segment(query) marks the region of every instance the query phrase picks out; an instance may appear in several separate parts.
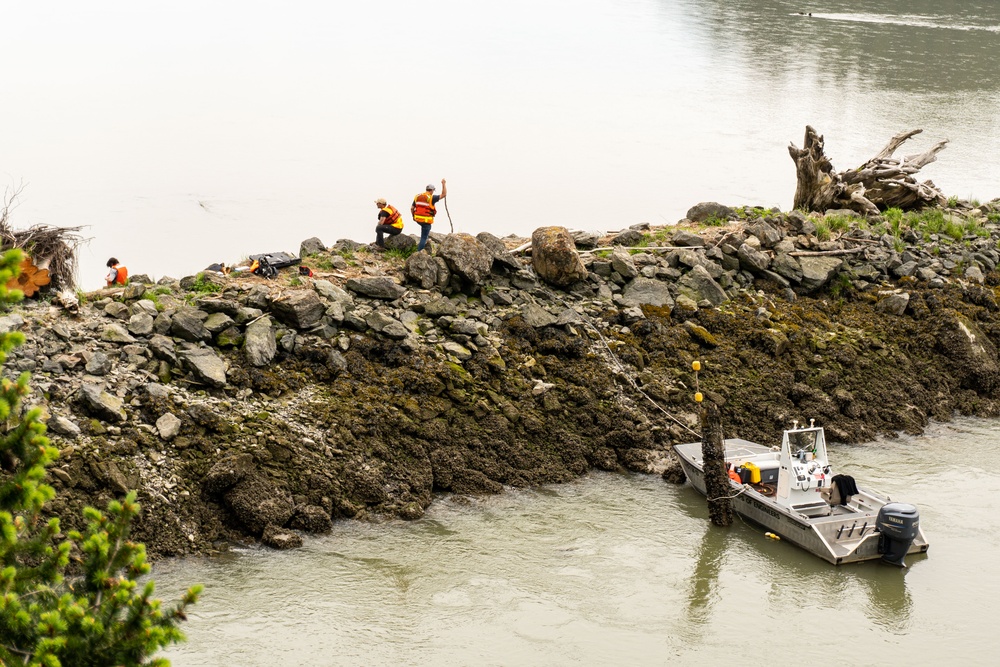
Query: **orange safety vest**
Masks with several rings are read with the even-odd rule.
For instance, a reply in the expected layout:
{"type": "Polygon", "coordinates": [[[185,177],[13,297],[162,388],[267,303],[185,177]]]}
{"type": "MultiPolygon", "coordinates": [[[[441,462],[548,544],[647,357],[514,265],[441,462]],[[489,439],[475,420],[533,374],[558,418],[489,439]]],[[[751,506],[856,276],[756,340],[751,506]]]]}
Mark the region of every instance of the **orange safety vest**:
{"type": "Polygon", "coordinates": [[[128,278],[128,271],[126,267],[118,265],[115,265],[116,276],[115,276],[114,284],[126,285],[128,278]]]}
{"type": "Polygon", "coordinates": [[[401,229],[403,228],[403,223],[401,215],[398,210],[390,205],[386,205],[382,210],[388,214],[388,216],[383,224],[387,224],[396,228],[401,229]]]}
{"type": "Polygon", "coordinates": [[[414,198],[413,207],[413,218],[415,222],[429,224],[433,223],[436,212],[436,208],[433,202],[433,192],[424,192],[419,194],[414,198]]]}

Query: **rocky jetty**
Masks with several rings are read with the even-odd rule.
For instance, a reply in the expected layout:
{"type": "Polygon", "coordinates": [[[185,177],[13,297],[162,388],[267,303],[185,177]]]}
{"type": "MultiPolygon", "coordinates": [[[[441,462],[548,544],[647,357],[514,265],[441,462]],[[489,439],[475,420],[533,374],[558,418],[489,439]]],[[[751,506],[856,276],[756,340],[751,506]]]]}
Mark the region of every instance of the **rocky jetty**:
{"type": "Polygon", "coordinates": [[[28,342],[11,353],[5,373],[32,372],[32,397],[25,403],[45,408],[50,436],[61,454],[49,477],[59,493],[51,508],[72,528],[85,504],[99,506],[136,488],[144,510],[135,531],[154,557],[212,552],[235,542],[258,541],[280,549],[297,546],[303,533],[324,533],[339,519],[419,518],[438,493],[497,494],[505,488],[568,481],[593,469],[661,473],[673,460],[669,445],[700,437],[692,399],[691,360],[702,360],[701,389],[721,409],[726,436],[772,440],[793,419],[816,419],[836,441],[857,442],[900,431],[920,432],[931,419],[1000,414],[999,305],[1000,201],[904,214],[896,210],[865,218],[834,210],[820,216],[699,203],[678,226],[642,225],[607,235],[541,227],[530,240],[466,234],[432,235],[431,252],[413,253],[414,238],[400,234],[386,252],[343,239],[328,247],[318,239],[303,241],[303,260],[315,273],[309,279],[288,268],[272,281],[245,274],[192,276],[153,283],[137,275],[126,288],[26,302],[0,317],[0,328],[23,330],[28,342]]]}

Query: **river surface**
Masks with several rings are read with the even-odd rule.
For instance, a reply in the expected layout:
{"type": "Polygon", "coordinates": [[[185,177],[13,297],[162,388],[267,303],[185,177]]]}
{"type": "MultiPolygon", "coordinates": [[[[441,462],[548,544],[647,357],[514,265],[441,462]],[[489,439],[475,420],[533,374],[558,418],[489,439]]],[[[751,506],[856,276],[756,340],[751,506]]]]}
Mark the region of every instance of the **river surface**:
{"type": "MultiPolygon", "coordinates": [[[[860,165],[900,130],[924,129],[900,154],[920,153],[944,138],[952,142],[922,173],[950,195],[988,200],[1000,193],[1000,3],[991,1],[857,0],[510,0],[503,2],[380,0],[355,2],[53,0],[5,4],[0,115],[0,190],[22,192],[14,203],[12,225],[83,225],[90,242],[80,254],[80,283],[89,290],[101,285],[106,258],[114,254],[135,273],[181,277],[217,261],[235,262],[255,252],[293,251],[307,238],[373,240],[376,197],[404,208],[426,184],[449,179],[448,211],[456,231],[528,235],[540,225],[557,224],[579,229],[611,230],[642,222],[674,223],[699,200],[790,208],[796,180],[787,145],[801,145],[807,123],[825,135],[827,152],[838,171],[860,165]]],[[[450,228],[445,215],[438,216],[438,230],[450,228]]]]}
{"type": "Polygon", "coordinates": [[[370,524],[338,521],[331,535],[309,539],[298,551],[239,550],[219,559],[189,559],[158,564],[153,573],[161,595],[170,600],[190,583],[205,583],[205,592],[186,626],[189,642],[166,653],[175,667],[294,665],[720,665],[736,660],[750,664],[995,664],[998,642],[995,625],[1000,609],[1000,514],[995,490],[1000,486],[1000,421],[962,419],[929,427],[927,434],[854,446],[830,445],[835,468],[897,500],[917,504],[931,547],[927,556],[910,556],[907,571],[873,562],[836,567],[787,543],[768,540],[762,530],[739,521],[729,530],[709,526],[705,500],[689,486],[670,485],[656,476],[595,474],[573,483],[471,500],[443,497],[419,521],[370,524]]]}

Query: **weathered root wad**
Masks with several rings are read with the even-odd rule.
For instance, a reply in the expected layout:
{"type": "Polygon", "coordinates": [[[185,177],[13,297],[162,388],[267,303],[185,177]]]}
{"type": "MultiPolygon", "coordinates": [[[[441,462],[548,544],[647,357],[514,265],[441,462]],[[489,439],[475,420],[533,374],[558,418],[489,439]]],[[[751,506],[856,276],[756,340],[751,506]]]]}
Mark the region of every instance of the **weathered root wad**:
{"type": "Polygon", "coordinates": [[[850,209],[863,215],[876,214],[890,208],[913,210],[935,205],[944,206],[948,200],[932,181],[917,182],[915,175],[921,168],[936,160],[937,153],[944,149],[949,140],[942,140],[923,153],[897,158],[892,155],[906,141],[923,130],[917,129],[899,133],[893,137],[880,152],[859,167],[837,173],[824,150],[824,137],[807,125],[802,149],[790,143],[788,151],[796,165],[797,183],[793,205],[795,209],[820,212],[832,209],[850,209]]]}

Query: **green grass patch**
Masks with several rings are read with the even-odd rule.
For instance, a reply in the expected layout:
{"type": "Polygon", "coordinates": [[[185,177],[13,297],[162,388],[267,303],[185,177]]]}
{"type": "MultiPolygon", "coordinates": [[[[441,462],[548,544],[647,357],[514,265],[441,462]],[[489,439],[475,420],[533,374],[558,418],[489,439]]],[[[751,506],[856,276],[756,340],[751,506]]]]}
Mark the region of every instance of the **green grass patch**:
{"type": "Polygon", "coordinates": [[[901,232],[901,228],[904,218],[904,212],[898,208],[894,207],[886,210],[882,216],[893,236],[899,236],[901,232]]]}
{"type": "Polygon", "coordinates": [[[303,263],[307,266],[317,269],[324,270],[330,270],[334,269],[331,257],[327,254],[313,254],[305,257],[303,263]]]}
{"type": "Polygon", "coordinates": [[[214,282],[206,276],[207,275],[203,272],[198,273],[194,282],[189,290],[191,292],[202,294],[213,293],[218,293],[223,290],[223,286],[214,282]]]}
{"type": "Polygon", "coordinates": [[[825,222],[830,231],[843,233],[849,230],[857,218],[853,216],[834,214],[835,215],[826,216],[825,222]]]}
{"type": "Polygon", "coordinates": [[[140,298],[140,300],[147,300],[151,302],[155,305],[157,312],[161,312],[166,308],[159,302],[159,297],[160,295],[154,292],[145,292],[140,298]]]}
{"type": "Polygon", "coordinates": [[[403,260],[405,260],[415,253],[417,252],[417,246],[413,245],[406,249],[394,248],[388,249],[384,252],[387,257],[403,260]]]}
{"type": "Polygon", "coordinates": [[[815,223],[816,230],[815,235],[819,241],[826,241],[830,239],[831,235],[830,227],[825,220],[817,220],[815,223]]]}

